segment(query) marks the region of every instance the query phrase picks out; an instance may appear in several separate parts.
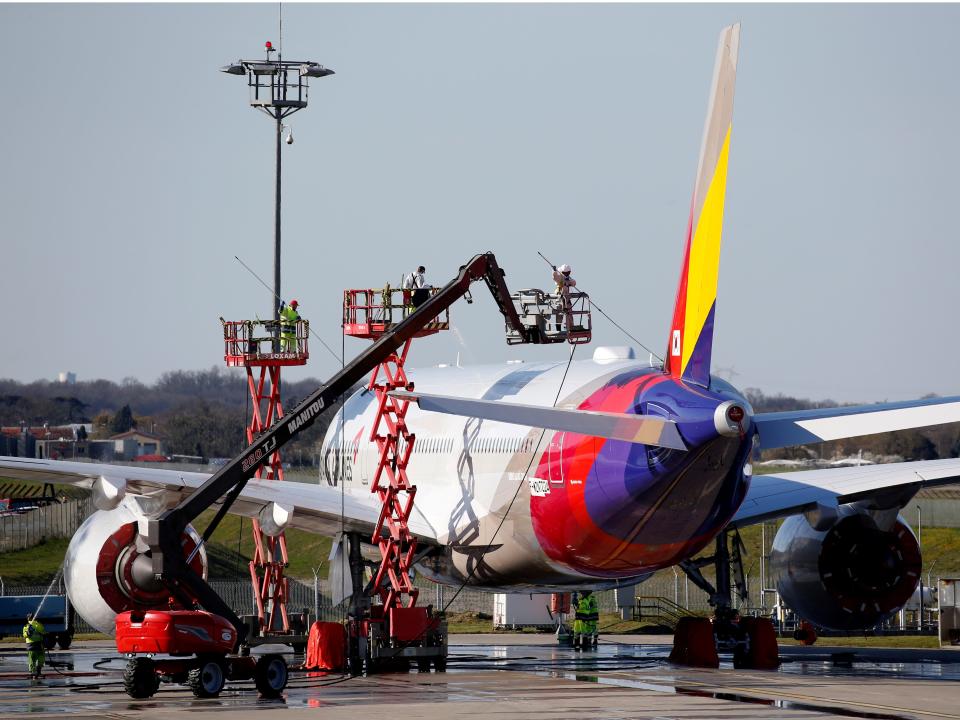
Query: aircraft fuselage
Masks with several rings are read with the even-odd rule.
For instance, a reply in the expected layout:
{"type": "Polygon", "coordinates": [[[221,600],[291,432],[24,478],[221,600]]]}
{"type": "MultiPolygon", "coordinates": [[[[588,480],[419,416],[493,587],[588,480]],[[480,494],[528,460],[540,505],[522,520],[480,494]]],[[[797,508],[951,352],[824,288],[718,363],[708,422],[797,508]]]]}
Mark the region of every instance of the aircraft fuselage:
{"type": "MultiPolygon", "coordinates": [[[[409,373],[417,391],[562,408],[660,416],[675,421],[688,449],[683,451],[491,421],[428,413],[411,404],[406,420],[416,438],[407,473],[418,488],[415,507],[435,529],[446,550],[420,564],[421,571],[439,581],[495,587],[606,587],[631,581],[698,553],[724,527],[742,502],[749,483],[751,438],[748,402],[729,384],[714,377],[710,390],[680,382],[657,368],[631,360],[573,362],[564,378],[567,362],[420,369],[409,373]],[[734,431],[718,417],[734,403],[748,412],[734,431]]],[[[322,451],[321,483],[343,483],[345,493],[369,493],[376,457],[370,434],[375,412],[374,393],[365,390],[354,394],[331,424],[322,451]]]]}

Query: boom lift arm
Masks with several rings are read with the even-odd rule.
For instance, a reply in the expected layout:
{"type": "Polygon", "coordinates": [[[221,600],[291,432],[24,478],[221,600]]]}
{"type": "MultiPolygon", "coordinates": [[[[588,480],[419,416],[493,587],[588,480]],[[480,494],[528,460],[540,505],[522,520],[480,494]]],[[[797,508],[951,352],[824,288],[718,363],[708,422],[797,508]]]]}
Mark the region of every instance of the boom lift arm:
{"type": "Polygon", "coordinates": [[[515,309],[501,269],[492,252],[486,252],[471,259],[450,282],[348,364],[285,416],[275,423],[250,445],[213,475],[191,495],[156,519],[146,521],[145,534],[141,528],[142,539],[150,547],[153,574],[164,582],[178,599],[189,607],[196,602],[205,609],[228,620],[237,630],[237,647],[246,639],[247,628],[237,615],[197,573],[190,568],[181,546],[181,536],[188,524],[223,497],[222,505],[202,537],[207,540],[259,465],[301,432],[308,428],[346,392],[442,312],[468,293],[471,283],[483,279],[511,329],[528,343],[548,342],[536,329],[523,324],[515,309]]]}

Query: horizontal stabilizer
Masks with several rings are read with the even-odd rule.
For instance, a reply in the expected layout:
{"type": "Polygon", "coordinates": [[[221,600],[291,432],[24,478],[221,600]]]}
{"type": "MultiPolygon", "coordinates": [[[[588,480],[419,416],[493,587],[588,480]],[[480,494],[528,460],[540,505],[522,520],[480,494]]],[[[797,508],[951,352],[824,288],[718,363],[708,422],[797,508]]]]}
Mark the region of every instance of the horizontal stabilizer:
{"type": "Polygon", "coordinates": [[[901,402],[833,408],[758,414],[752,418],[759,434],[761,449],[765,450],[816,443],[833,440],[956,422],[960,422],[960,396],[901,402]]]}
{"type": "Polygon", "coordinates": [[[401,391],[393,391],[392,396],[417,402],[421,409],[428,411],[567,432],[681,450],[687,449],[673,421],[660,418],[637,415],[581,410],[570,410],[547,407],[401,391]]]}

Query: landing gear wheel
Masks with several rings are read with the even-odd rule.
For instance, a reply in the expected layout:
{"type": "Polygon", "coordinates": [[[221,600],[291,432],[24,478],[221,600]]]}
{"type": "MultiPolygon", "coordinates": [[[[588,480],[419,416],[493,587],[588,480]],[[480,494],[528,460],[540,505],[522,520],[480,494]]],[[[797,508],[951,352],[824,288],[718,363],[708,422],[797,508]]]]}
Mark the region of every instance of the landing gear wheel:
{"type": "Polygon", "coordinates": [[[225,674],[221,658],[200,658],[200,666],[189,671],[187,683],[197,698],[210,698],[218,696],[225,684],[225,674]]]}
{"type": "Polygon", "coordinates": [[[57,643],[61,650],[67,650],[71,646],[72,640],[72,636],[68,633],[61,633],[57,638],[57,643]]]}
{"type": "Polygon", "coordinates": [[[447,661],[447,657],[437,657],[434,661],[434,665],[436,672],[440,673],[444,673],[446,671],[447,661]]]}
{"type": "Polygon", "coordinates": [[[44,634],[42,642],[43,646],[46,651],[50,651],[54,649],[56,645],[57,640],[56,635],[50,634],[44,634]]]}
{"type": "Polygon", "coordinates": [[[350,659],[349,666],[350,674],[355,677],[359,676],[363,674],[363,662],[362,658],[356,657],[350,659]]]}
{"type": "Polygon", "coordinates": [[[425,673],[430,671],[430,662],[429,658],[417,658],[417,664],[418,672],[425,673]]]}
{"type": "Polygon", "coordinates": [[[258,659],[255,667],[254,678],[256,687],[262,698],[275,698],[280,697],[288,682],[288,671],[287,664],[280,655],[267,655],[258,659]]]}
{"type": "Polygon", "coordinates": [[[155,671],[153,659],[142,657],[138,657],[129,661],[123,673],[123,683],[126,693],[131,697],[137,699],[148,698],[155,694],[159,687],[159,679],[155,671]]]}

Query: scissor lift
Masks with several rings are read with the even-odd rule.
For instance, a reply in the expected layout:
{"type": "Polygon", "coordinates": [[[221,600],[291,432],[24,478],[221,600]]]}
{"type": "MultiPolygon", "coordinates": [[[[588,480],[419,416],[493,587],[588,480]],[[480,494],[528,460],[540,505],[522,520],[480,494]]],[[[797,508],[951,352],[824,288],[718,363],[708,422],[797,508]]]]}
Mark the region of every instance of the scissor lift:
{"type": "MultiPolygon", "coordinates": [[[[407,466],[417,438],[405,424],[409,401],[391,396],[392,391],[414,389],[405,372],[405,362],[413,339],[438,333],[450,327],[448,306],[437,317],[423,322],[421,328],[378,365],[372,372],[368,388],[375,393],[377,411],[368,439],[377,446],[377,458],[371,488],[381,502],[381,512],[370,542],[379,548],[381,560],[363,603],[353,603],[354,612],[349,627],[349,651],[351,670],[358,675],[364,667],[368,673],[390,668],[404,669],[415,660],[419,671],[428,671],[432,665],[438,673],[446,670],[447,628],[445,618],[431,607],[416,607],[419,591],[412,583],[411,572],[417,549],[417,538],[411,534],[408,524],[417,489],[407,476],[407,466]],[[374,605],[368,601],[378,596],[381,603],[374,605]]],[[[346,335],[376,341],[414,311],[411,292],[387,287],[380,289],[353,289],[344,291],[343,328],[346,335]]],[[[429,297],[435,296],[440,289],[429,290],[429,297]]]]}
{"type": "MultiPolygon", "coordinates": [[[[303,366],[309,358],[309,322],[301,319],[295,324],[295,338],[285,340],[281,337],[279,322],[274,320],[225,321],[221,318],[224,336],[226,366],[245,367],[252,411],[246,434],[248,446],[284,414],[281,398],[281,368],[285,366],[303,366]]],[[[297,647],[306,645],[306,622],[293,627],[287,610],[288,582],[283,570],[289,565],[284,531],[266,533],[259,519],[252,520],[254,548],[254,556],[248,565],[257,614],[256,625],[248,635],[248,646],[278,641],[297,647]]],[[[283,480],[283,468],[280,454],[279,449],[271,454],[266,462],[258,467],[254,478],[270,480],[283,480]]]]}

